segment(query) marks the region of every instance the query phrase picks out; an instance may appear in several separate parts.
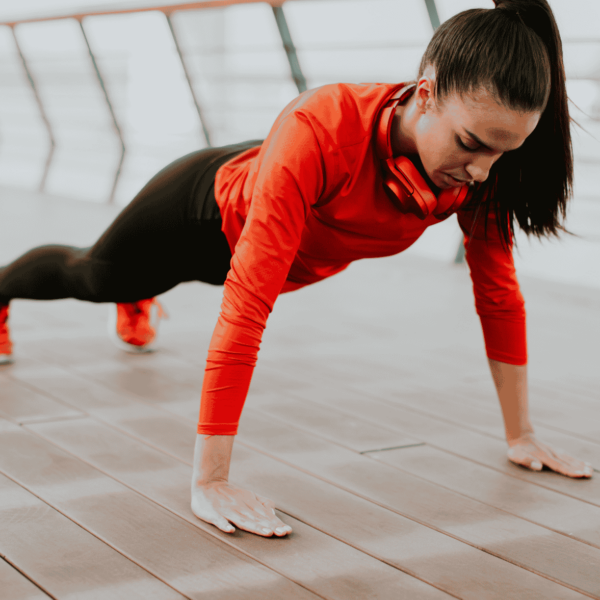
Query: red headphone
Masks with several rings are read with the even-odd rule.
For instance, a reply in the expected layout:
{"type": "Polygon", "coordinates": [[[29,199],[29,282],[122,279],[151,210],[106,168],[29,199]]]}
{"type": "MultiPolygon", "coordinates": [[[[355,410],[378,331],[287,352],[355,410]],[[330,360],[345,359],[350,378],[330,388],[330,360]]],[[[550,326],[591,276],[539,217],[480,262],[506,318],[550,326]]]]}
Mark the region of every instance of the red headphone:
{"type": "Polygon", "coordinates": [[[459,209],[467,200],[470,190],[468,185],[443,189],[437,198],[412,162],[405,156],[393,156],[390,137],[393,118],[397,105],[414,91],[415,83],[404,86],[385,102],[380,113],[376,131],[376,149],[378,157],[382,160],[382,170],[384,183],[391,191],[397,201],[402,212],[414,214],[422,220],[432,214],[439,220],[444,220],[459,209]]]}

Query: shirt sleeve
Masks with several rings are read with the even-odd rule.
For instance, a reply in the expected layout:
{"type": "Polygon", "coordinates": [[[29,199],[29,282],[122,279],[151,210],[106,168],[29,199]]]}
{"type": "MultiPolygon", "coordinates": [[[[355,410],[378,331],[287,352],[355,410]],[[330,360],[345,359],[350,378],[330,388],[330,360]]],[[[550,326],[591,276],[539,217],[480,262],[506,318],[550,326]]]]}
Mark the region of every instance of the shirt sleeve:
{"type": "Polygon", "coordinates": [[[498,361],[515,365],[523,365],[527,363],[526,320],[525,304],[516,275],[512,252],[512,237],[508,249],[503,248],[495,212],[491,209],[487,218],[487,241],[484,237],[485,215],[483,206],[478,221],[474,226],[474,210],[458,211],[458,222],[464,234],[467,261],[473,285],[476,309],[481,321],[487,356],[498,361]]]}
{"type": "Polygon", "coordinates": [[[250,383],[266,321],[283,286],[299,246],[303,229],[311,207],[322,193],[325,177],[325,166],[322,152],[310,121],[302,112],[295,111],[276,124],[263,144],[259,156],[260,164],[253,190],[251,204],[243,230],[234,251],[229,272],[226,279],[220,314],[210,343],[202,391],[198,433],[217,435],[235,435],[250,383]]]}

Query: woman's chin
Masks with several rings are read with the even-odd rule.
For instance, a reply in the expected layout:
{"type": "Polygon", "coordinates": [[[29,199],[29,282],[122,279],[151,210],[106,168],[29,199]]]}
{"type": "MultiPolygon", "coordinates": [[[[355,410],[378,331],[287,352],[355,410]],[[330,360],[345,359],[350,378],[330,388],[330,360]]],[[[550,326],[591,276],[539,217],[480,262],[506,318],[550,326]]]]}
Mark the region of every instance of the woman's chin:
{"type": "Polygon", "coordinates": [[[450,177],[445,174],[441,173],[436,173],[435,179],[431,179],[435,186],[441,189],[449,189],[455,186],[456,184],[450,177]]]}

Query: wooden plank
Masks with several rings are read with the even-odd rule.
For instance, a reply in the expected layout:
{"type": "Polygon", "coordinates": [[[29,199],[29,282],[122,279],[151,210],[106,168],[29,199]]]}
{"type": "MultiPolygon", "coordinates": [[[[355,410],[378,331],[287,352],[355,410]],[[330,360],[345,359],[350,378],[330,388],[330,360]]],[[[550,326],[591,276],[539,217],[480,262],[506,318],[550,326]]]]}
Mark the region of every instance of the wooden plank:
{"type": "MultiPolygon", "coordinates": [[[[550,471],[534,472],[513,464],[506,458],[507,444],[499,436],[493,437],[477,432],[474,427],[459,426],[439,417],[435,417],[402,405],[398,402],[391,402],[375,397],[337,388],[327,388],[323,386],[311,391],[310,398],[324,405],[333,406],[346,413],[363,419],[369,423],[408,433],[434,446],[510,475],[596,505],[600,505],[600,478],[594,477],[589,480],[575,480],[550,471]]],[[[580,440],[546,428],[537,428],[542,439],[566,450],[579,458],[590,462],[597,467],[600,463],[600,445],[580,440]]]]}
{"type": "MultiPolygon", "coordinates": [[[[459,398],[452,392],[438,393],[429,389],[407,391],[400,394],[395,390],[379,396],[387,401],[407,408],[411,410],[460,427],[481,432],[501,440],[505,440],[505,434],[501,409],[497,399],[488,398],[484,401],[475,399],[474,395],[464,394],[459,398]]],[[[550,399],[535,398],[531,402],[532,423],[537,434],[543,439],[549,440],[575,454],[592,452],[600,458],[600,428],[597,424],[600,420],[600,411],[588,409],[572,409],[564,403],[554,402],[550,399]]],[[[364,391],[367,398],[373,394],[373,390],[369,389],[364,391]]],[[[361,388],[356,388],[350,393],[355,393],[361,388]]],[[[600,468],[600,459],[597,464],[600,468]]]]}
{"type": "MultiPolygon", "coordinates": [[[[531,385],[535,394],[542,398],[547,396],[558,399],[568,405],[572,403],[583,408],[593,408],[597,409],[600,405],[597,393],[597,382],[590,381],[587,385],[578,381],[569,380],[562,382],[555,382],[535,381],[531,385]]],[[[590,373],[590,380],[595,376],[590,373]]]]}
{"type": "Polygon", "coordinates": [[[465,600],[485,600],[513,598],[556,598],[578,594],[554,582],[421,524],[304,474],[301,481],[298,474],[293,474],[293,483],[286,475],[290,467],[268,456],[257,457],[255,453],[238,445],[234,453],[236,461],[235,482],[252,489],[260,485],[260,493],[272,497],[277,497],[282,510],[298,516],[303,521],[353,545],[430,583],[465,600]]]}
{"type": "MultiPolygon", "coordinates": [[[[154,368],[147,365],[146,356],[133,356],[136,362],[127,363],[101,358],[71,367],[76,373],[88,379],[92,379],[115,390],[124,391],[137,396],[147,402],[159,404],[182,401],[194,397],[199,399],[200,386],[193,387],[184,385],[173,385],[173,380],[163,376],[154,368]]],[[[196,370],[201,372],[201,368],[196,370]]]]}
{"type": "Polygon", "coordinates": [[[458,538],[504,559],[586,593],[600,593],[600,571],[591,568],[600,563],[600,550],[591,547],[435,485],[401,471],[390,471],[371,459],[297,430],[292,432],[279,421],[265,416],[245,415],[238,439],[249,445],[285,460],[291,464],[352,491],[379,504],[458,538]]]}
{"type": "Polygon", "coordinates": [[[0,373],[0,416],[4,417],[18,423],[27,423],[46,419],[69,418],[80,416],[81,412],[54,400],[49,398],[31,389],[27,385],[14,380],[4,373],[0,373]]]}
{"type": "MultiPolygon", "coordinates": [[[[370,456],[472,498],[593,545],[600,547],[600,508],[517,479],[428,445],[397,450],[389,449],[384,452],[369,452],[370,456]]],[[[306,399],[299,401],[280,399],[277,403],[266,402],[261,405],[261,411],[281,419],[288,424],[342,445],[357,452],[364,452],[362,442],[357,442],[351,428],[358,418],[340,411],[330,410],[331,417],[324,427],[321,407],[306,399]]],[[[380,424],[381,431],[388,432],[388,428],[380,424]]]]}
{"type": "Polygon", "coordinates": [[[181,595],[102,542],[0,473],[0,521],[2,525],[2,535],[0,539],[0,552],[44,590],[53,597],[103,600],[107,598],[128,600],[135,598],[143,599],[152,598],[169,600],[182,599],[181,595]]]}
{"type": "Polygon", "coordinates": [[[369,424],[362,419],[356,418],[350,415],[344,415],[332,408],[312,402],[305,404],[299,401],[287,401],[279,396],[274,402],[270,396],[265,397],[253,394],[246,407],[247,411],[251,412],[254,407],[260,408],[269,415],[280,416],[288,423],[293,424],[296,428],[320,435],[331,441],[350,447],[355,451],[360,452],[417,445],[423,442],[415,437],[389,429],[369,424]]]}
{"type": "MultiPolygon", "coordinates": [[[[245,427],[244,422],[245,424],[244,418],[245,420],[245,416],[243,419],[243,423],[242,428],[244,428],[245,427]]],[[[345,397],[343,400],[344,406],[346,402],[346,401],[345,397]]],[[[135,419],[136,417],[134,414],[132,418],[135,419]]],[[[245,415],[249,414],[250,413],[246,412],[245,415]]],[[[360,415],[363,416],[365,415],[360,415]]],[[[368,408],[370,408],[369,406],[368,408]]],[[[363,403],[364,405],[364,402],[363,403]]]]}
{"type": "MultiPolygon", "coordinates": [[[[460,598],[490,600],[510,597],[527,598],[567,598],[582,597],[578,593],[438,532],[296,470],[289,466],[236,444],[232,468],[232,481],[275,499],[279,507],[306,523],[321,530],[460,598]]],[[[147,463],[151,463],[156,451],[143,448],[97,424],[90,425],[88,438],[106,441],[95,451],[71,422],[35,425],[35,430],[62,447],[86,459],[172,510],[181,514],[186,481],[182,481],[179,492],[171,485],[167,489],[154,477],[137,477],[132,469],[115,470],[116,459],[106,455],[107,450],[120,457],[148,453],[147,463]]],[[[180,421],[170,421],[166,435],[160,413],[152,419],[141,417],[138,423],[129,414],[125,421],[119,421],[119,427],[125,426],[133,433],[190,463],[194,441],[186,435],[188,425],[180,421]],[[180,442],[189,439],[186,447],[180,442]]],[[[295,544],[297,531],[290,537],[295,544]]],[[[173,472],[182,470],[174,465],[173,472]]]]}
{"type": "MultiPolygon", "coordinates": [[[[405,382],[412,391],[428,392],[432,394],[443,393],[444,397],[455,397],[467,403],[470,399],[479,401],[480,406],[494,409],[497,404],[496,394],[486,363],[482,378],[479,367],[474,377],[471,373],[473,361],[465,361],[459,352],[439,352],[432,349],[431,356],[419,365],[414,365],[412,375],[407,377],[403,374],[402,386],[391,377],[382,378],[376,382],[358,383],[356,387],[365,391],[393,397],[402,395],[405,390],[405,382]],[[427,377],[429,366],[434,364],[436,377],[427,377]],[[469,365],[469,375],[465,375],[465,365],[469,365]]],[[[578,435],[587,431],[591,440],[597,439],[598,429],[597,423],[600,422],[600,406],[596,397],[585,397],[577,392],[575,383],[569,385],[563,380],[554,382],[552,377],[541,377],[534,366],[529,369],[531,410],[536,422],[545,423],[551,426],[559,427],[578,435]]],[[[563,367],[564,379],[568,380],[569,363],[563,367]]],[[[483,357],[478,357],[477,362],[479,366],[483,362],[483,357]]],[[[594,375],[591,371],[587,380],[593,379],[594,375]]],[[[596,390],[600,380],[595,383],[596,390]]]]}
{"type": "MultiPolygon", "coordinates": [[[[53,445],[17,427],[5,425],[0,435],[0,469],[73,521],[188,598],[231,598],[251,600],[257,597],[274,600],[282,597],[306,600],[317,597],[303,588],[228,547],[211,536],[172,514],[53,445]]],[[[146,456],[130,454],[124,467],[119,460],[114,460],[118,470],[123,468],[148,472],[165,481],[161,473],[169,467],[156,455],[149,464],[146,456]]],[[[88,419],[72,423],[74,429],[86,436],[99,432],[87,431],[88,419]]],[[[187,468],[187,479],[191,478],[191,470],[187,468]]],[[[100,445],[105,441],[98,437],[100,445]]]]}
{"type": "MultiPolygon", "coordinates": [[[[316,375],[312,378],[312,387],[302,390],[284,390],[276,392],[262,390],[258,394],[251,389],[246,405],[263,405],[270,400],[270,406],[275,410],[281,398],[288,397],[298,398],[302,403],[308,400],[316,400],[323,406],[335,405],[343,410],[350,398],[356,401],[356,406],[366,409],[355,414],[368,424],[369,415],[367,407],[374,399],[384,400],[389,403],[397,404],[419,414],[427,415],[443,423],[454,424],[456,428],[456,435],[460,436],[462,431],[479,431],[504,442],[505,437],[502,417],[497,399],[490,399],[485,403],[470,402],[464,396],[460,401],[448,390],[437,392],[420,385],[404,386],[399,393],[397,386],[391,386],[389,381],[382,381],[377,384],[357,384],[351,387],[344,384],[335,385],[316,375]]],[[[600,465],[600,444],[594,439],[572,434],[541,425],[538,421],[534,421],[536,431],[542,440],[590,462],[595,465],[600,465]]],[[[395,428],[395,430],[412,434],[415,438],[425,439],[410,428],[395,428]]],[[[270,366],[265,376],[270,377],[270,366]]],[[[586,420],[596,422],[588,416],[586,420]]]]}
{"type": "MultiPolygon", "coordinates": [[[[402,372],[401,382],[390,376],[364,382],[354,382],[351,387],[341,376],[334,384],[351,392],[364,392],[365,396],[376,396],[426,410],[428,401],[439,400],[438,406],[446,408],[438,413],[441,415],[450,414],[453,404],[468,407],[472,406],[499,416],[495,433],[504,436],[500,408],[490,374],[484,372],[485,378],[469,377],[467,382],[462,378],[458,378],[455,373],[463,369],[457,364],[444,365],[444,356],[434,353],[428,359],[412,365],[411,373],[402,372]],[[427,371],[431,362],[435,363],[436,377],[429,377],[427,371]]],[[[564,390],[562,394],[540,391],[540,387],[531,382],[530,405],[534,425],[560,429],[577,437],[585,434],[592,443],[599,439],[600,403],[591,399],[577,401],[577,395],[564,390]]],[[[311,379],[314,385],[318,383],[327,387],[333,387],[318,369],[313,368],[311,379]]],[[[277,371],[285,370],[284,366],[280,364],[277,371]]],[[[306,398],[311,393],[307,390],[306,398]]]]}
{"type": "Polygon", "coordinates": [[[2,596],[3,600],[48,600],[49,596],[12,566],[4,560],[0,558],[0,588],[2,591],[2,596]]]}
{"type": "MultiPolygon", "coordinates": [[[[600,402],[589,399],[577,401],[577,395],[573,393],[542,390],[538,387],[530,391],[529,398],[530,410],[534,426],[545,426],[558,429],[576,436],[586,436],[593,442],[597,442],[600,436],[600,402]]],[[[501,409],[495,392],[482,383],[477,386],[473,385],[460,392],[456,389],[442,394],[432,393],[432,390],[423,388],[419,396],[422,401],[436,398],[442,401],[449,401],[454,404],[486,411],[498,416],[500,425],[502,425],[501,409]]],[[[391,400],[398,400],[405,404],[411,400],[411,394],[405,395],[395,391],[386,396],[391,400]]],[[[415,402],[416,407],[424,404],[415,402]]]]}
{"type": "MultiPolygon", "coordinates": [[[[487,413],[474,410],[469,428],[454,426],[443,417],[431,417],[394,404],[395,410],[387,403],[361,393],[357,389],[349,390],[320,384],[303,393],[302,397],[320,401],[321,405],[335,407],[356,416],[365,424],[382,425],[470,459],[477,456],[477,461],[515,477],[597,504],[600,497],[597,477],[587,482],[575,481],[550,472],[532,473],[509,462],[506,458],[506,443],[502,438],[502,425],[487,413]],[[479,435],[472,429],[479,429],[483,432],[495,433],[496,440],[479,435]]],[[[66,375],[66,371],[58,370],[54,376],[37,378],[28,375],[30,383],[55,394],[63,400],[82,410],[106,401],[115,406],[123,406],[118,392],[75,375],[66,375]],[[83,402],[89,396],[89,402],[83,402]]],[[[542,438],[595,465],[600,465],[600,446],[545,428],[537,428],[542,438]]],[[[175,402],[157,403],[175,414],[191,419],[197,419],[198,399],[193,397],[175,402]]],[[[251,391],[245,412],[273,397],[264,391],[260,394],[251,391]]],[[[405,393],[415,398],[415,403],[423,398],[423,393],[413,391],[405,393]]],[[[462,409],[461,417],[468,419],[468,414],[462,409]]],[[[143,400],[141,396],[130,394],[129,397],[143,400]]],[[[286,394],[276,394],[277,402],[286,394]]],[[[262,368],[268,377],[271,370],[262,368]]],[[[458,405],[454,404],[451,409],[457,412],[458,405]]],[[[170,388],[176,387],[171,381],[170,388]]],[[[288,397],[295,392],[287,392],[288,397]]],[[[446,414],[453,412],[447,409],[446,414]]]]}
{"type": "MultiPolygon", "coordinates": [[[[72,452],[192,523],[196,526],[228,542],[323,597],[343,600],[358,595],[362,598],[449,598],[447,594],[332,537],[318,531],[298,520],[280,513],[280,517],[295,530],[288,538],[268,540],[240,531],[231,537],[195,518],[189,510],[189,467],[177,460],[90,420],[84,431],[80,428],[47,423],[32,426],[33,430],[72,452]],[[161,462],[160,478],[150,469],[143,470],[140,465],[161,462]],[[130,456],[135,456],[135,469],[129,460],[130,456]],[[163,466],[170,463],[172,467],[163,466]]],[[[192,457],[188,451],[188,461],[192,457]]],[[[157,419],[156,426],[161,427],[157,419]]]]}
{"type": "MultiPolygon", "coordinates": [[[[396,389],[374,391],[373,386],[356,386],[351,390],[334,389],[330,386],[322,386],[316,393],[309,391],[305,397],[320,398],[343,395],[356,397],[362,391],[367,402],[372,398],[379,398],[442,421],[455,424],[459,428],[481,432],[501,440],[505,437],[501,410],[497,398],[469,389],[459,396],[456,390],[442,390],[438,392],[423,387],[404,391],[400,395],[396,389]]],[[[546,397],[534,396],[531,401],[532,411],[532,421],[536,432],[541,439],[578,457],[592,462],[596,467],[600,467],[600,439],[594,432],[598,429],[596,415],[600,416],[595,407],[573,410],[564,399],[560,402],[546,397]],[[547,426],[543,423],[553,423],[547,426]]]]}
{"type": "Polygon", "coordinates": [[[405,448],[406,452],[393,450],[370,454],[371,457],[438,484],[462,494],[551,529],[600,548],[600,508],[537,486],[528,485],[523,482],[425,444],[424,446],[405,448]]]}

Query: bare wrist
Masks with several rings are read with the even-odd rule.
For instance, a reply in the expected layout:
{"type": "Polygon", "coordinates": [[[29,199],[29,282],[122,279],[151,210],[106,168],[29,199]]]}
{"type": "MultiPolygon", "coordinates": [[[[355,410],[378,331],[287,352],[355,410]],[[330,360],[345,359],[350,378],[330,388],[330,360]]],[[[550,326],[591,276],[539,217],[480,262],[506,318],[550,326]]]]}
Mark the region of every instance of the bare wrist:
{"type": "Polygon", "coordinates": [[[212,482],[228,482],[230,462],[234,438],[236,436],[214,435],[206,435],[198,434],[196,440],[194,455],[194,459],[192,485],[194,487],[202,486],[212,482]]]}
{"type": "Polygon", "coordinates": [[[525,428],[518,433],[506,433],[506,437],[508,445],[511,446],[519,442],[525,441],[536,436],[533,429],[530,425],[530,427],[525,428]]]}

